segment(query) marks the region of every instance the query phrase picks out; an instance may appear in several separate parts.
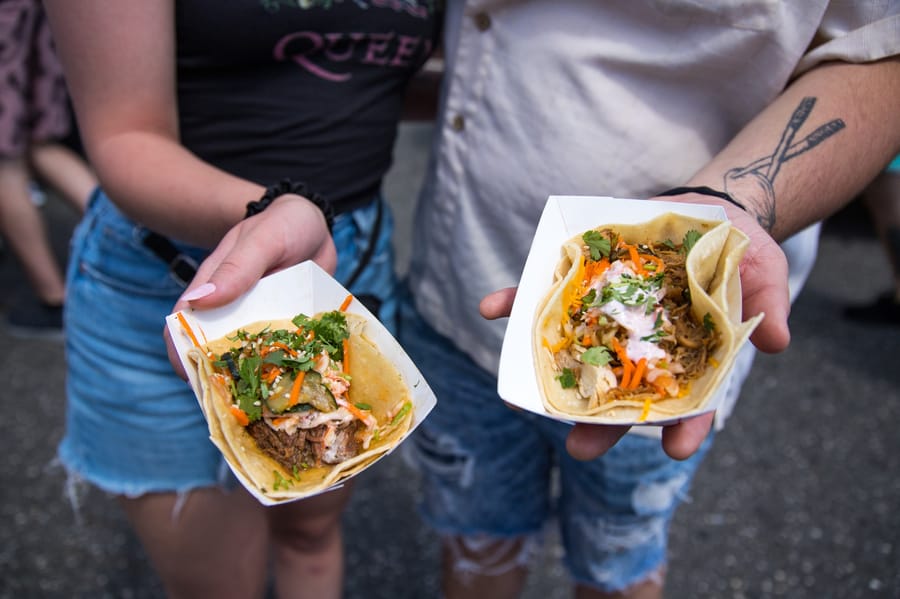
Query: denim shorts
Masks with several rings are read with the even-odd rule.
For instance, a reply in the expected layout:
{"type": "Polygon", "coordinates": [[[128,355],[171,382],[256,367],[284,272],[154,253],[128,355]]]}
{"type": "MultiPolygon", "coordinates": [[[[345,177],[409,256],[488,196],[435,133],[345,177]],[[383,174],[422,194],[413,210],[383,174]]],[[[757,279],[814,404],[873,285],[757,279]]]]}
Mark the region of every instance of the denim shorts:
{"type": "MultiPolygon", "coordinates": [[[[181,492],[223,483],[228,471],[217,448],[209,441],[207,426],[190,386],[173,372],[162,336],[165,318],[184,289],[164,263],[141,243],[146,230],[120,213],[101,190],[94,192],[85,215],[74,233],[68,270],[65,315],[67,366],[67,414],[65,435],[59,447],[59,458],[72,475],[86,480],[111,493],[134,496],[150,492],[181,492]]],[[[377,301],[389,322],[396,312],[396,288],[391,241],[393,224],[389,208],[380,197],[368,205],[335,218],[334,236],[338,249],[338,279],[354,269],[367,248],[378,211],[383,211],[373,256],[350,290],[377,301]]],[[[178,249],[200,262],[206,254],[206,250],[182,246],[178,249]]]]}
{"type": "Polygon", "coordinates": [[[712,434],[693,457],[685,461],[674,461],[663,453],[658,439],[628,434],[602,457],[586,463],[573,460],[564,449],[570,425],[510,408],[498,397],[496,376],[486,372],[423,321],[407,296],[401,300],[399,339],[436,394],[437,405],[404,446],[405,453],[422,475],[423,495],[420,510],[424,519],[441,533],[454,536],[527,537],[540,533],[551,517],[558,521],[568,570],[574,582],[609,592],[622,590],[655,574],[665,563],[668,528],[675,509],[686,496],[693,475],[712,442],[712,434]]]}

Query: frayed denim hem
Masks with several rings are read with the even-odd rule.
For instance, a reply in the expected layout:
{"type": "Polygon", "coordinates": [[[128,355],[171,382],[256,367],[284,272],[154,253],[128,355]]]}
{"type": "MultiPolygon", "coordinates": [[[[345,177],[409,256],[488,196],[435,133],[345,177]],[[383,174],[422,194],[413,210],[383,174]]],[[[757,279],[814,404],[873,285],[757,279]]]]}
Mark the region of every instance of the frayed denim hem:
{"type": "Polygon", "coordinates": [[[62,455],[58,455],[47,464],[46,470],[51,472],[61,470],[65,473],[63,492],[73,512],[76,524],[80,527],[83,523],[82,512],[82,501],[87,491],[88,486],[92,486],[109,495],[131,499],[135,499],[151,493],[174,493],[176,497],[172,515],[173,521],[177,519],[191,492],[195,490],[217,488],[224,492],[232,492],[238,483],[225,461],[222,459],[215,481],[194,481],[183,483],[174,488],[168,488],[164,485],[125,485],[85,474],[83,469],[70,462],[62,455]]]}

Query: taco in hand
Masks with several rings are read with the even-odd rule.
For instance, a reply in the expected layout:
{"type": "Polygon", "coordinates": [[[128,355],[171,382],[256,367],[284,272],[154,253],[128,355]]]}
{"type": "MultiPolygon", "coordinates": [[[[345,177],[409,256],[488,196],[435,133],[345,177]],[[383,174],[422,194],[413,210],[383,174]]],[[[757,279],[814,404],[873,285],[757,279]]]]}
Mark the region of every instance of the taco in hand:
{"type": "Polygon", "coordinates": [[[354,474],[394,447],[409,429],[412,421],[411,395],[400,373],[365,335],[366,319],[351,313],[332,311],[311,317],[301,314],[289,321],[256,323],[238,330],[224,338],[193,349],[188,354],[196,366],[203,394],[202,403],[212,439],[232,466],[266,496],[273,499],[290,499],[320,491],[354,474]]]}
{"type": "Polygon", "coordinates": [[[649,222],[636,225],[606,225],[584,232],[564,244],[552,287],[538,307],[534,323],[533,351],[540,390],[546,410],[561,415],[579,416],[578,420],[611,423],[637,423],[669,420],[704,407],[728,373],[739,350],[763,315],[741,323],[741,294],[738,265],[748,243],[746,236],[727,222],[707,221],[674,214],[665,214],[649,222]]]}

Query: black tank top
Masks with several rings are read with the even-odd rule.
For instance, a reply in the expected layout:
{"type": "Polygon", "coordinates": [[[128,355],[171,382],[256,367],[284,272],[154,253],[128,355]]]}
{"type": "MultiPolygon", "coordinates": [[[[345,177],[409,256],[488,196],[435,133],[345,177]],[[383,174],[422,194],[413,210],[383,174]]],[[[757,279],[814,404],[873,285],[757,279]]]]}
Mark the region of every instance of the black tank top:
{"type": "Polygon", "coordinates": [[[267,186],[285,177],[304,182],[332,201],[340,213],[372,199],[390,165],[405,84],[431,53],[440,31],[438,0],[187,0],[176,2],[177,48],[177,86],[181,140],[196,155],[229,172],[267,186]]]}

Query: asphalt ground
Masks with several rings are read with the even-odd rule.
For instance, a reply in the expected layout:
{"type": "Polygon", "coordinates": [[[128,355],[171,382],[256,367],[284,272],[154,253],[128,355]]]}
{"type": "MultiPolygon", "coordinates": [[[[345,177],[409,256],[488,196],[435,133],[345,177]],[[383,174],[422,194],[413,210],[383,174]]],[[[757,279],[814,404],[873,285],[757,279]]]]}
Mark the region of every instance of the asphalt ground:
{"type": "MultiPolygon", "coordinates": [[[[679,510],[671,527],[668,598],[900,598],[900,438],[895,427],[900,420],[900,329],[856,324],[842,319],[842,306],[871,299],[889,284],[888,265],[859,206],[852,206],[826,223],[816,267],[791,316],[793,341],[786,353],[758,357],[736,411],[697,474],[689,501],[679,510]]],[[[115,501],[89,486],[67,491],[64,474],[53,458],[64,425],[64,355],[61,343],[14,339],[0,328],[0,382],[0,597],[162,598],[161,587],[115,501]]],[[[438,539],[416,516],[419,481],[397,453],[360,475],[346,518],[347,598],[429,598],[438,596],[438,539]]],[[[399,266],[402,271],[409,254],[410,213],[428,149],[428,126],[404,126],[386,188],[397,209],[399,266]]],[[[569,596],[558,537],[550,526],[542,553],[535,561],[525,599],[555,599],[569,596]]],[[[0,259],[0,307],[3,311],[28,290],[15,259],[4,250],[0,259]]],[[[75,214],[51,196],[44,209],[59,257],[64,258],[75,214]]]]}

